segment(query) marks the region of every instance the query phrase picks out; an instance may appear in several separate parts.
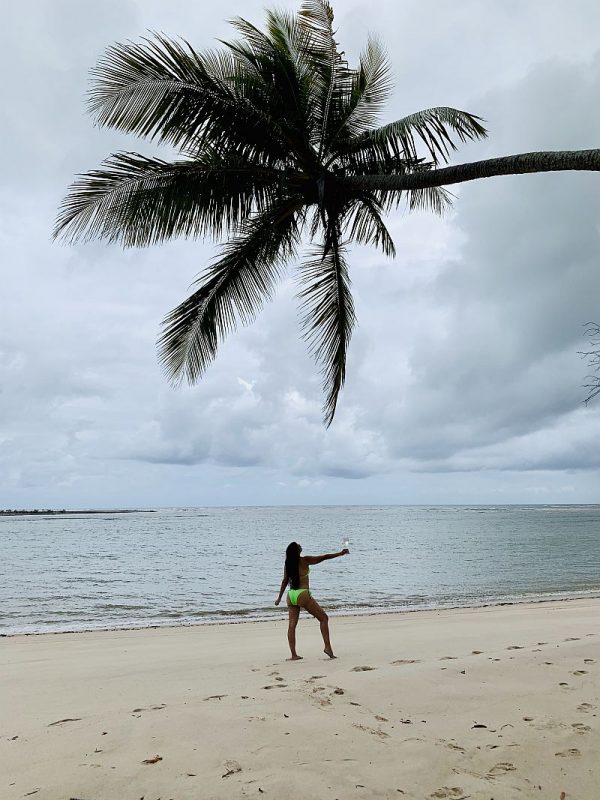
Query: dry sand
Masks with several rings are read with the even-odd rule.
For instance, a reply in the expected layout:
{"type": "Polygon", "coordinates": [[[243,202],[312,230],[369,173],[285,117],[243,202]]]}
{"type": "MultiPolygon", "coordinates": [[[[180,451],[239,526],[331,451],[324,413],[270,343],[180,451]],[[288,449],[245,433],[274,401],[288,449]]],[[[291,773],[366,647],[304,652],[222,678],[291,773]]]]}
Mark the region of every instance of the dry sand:
{"type": "Polygon", "coordinates": [[[197,800],[244,797],[305,800],[363,798],[436,798],[598,800],[600,791],[600,600],[573,601],[493,608],[331,619],[332,641],[339,658],[331,662],[322,655],[317,623],[303,616],[298,629],[299,650],[305,660],[287,663],[285,617],[266,623],[3,638],[0,642],[0,798],[32,797],[36,800],[197,800]]]}

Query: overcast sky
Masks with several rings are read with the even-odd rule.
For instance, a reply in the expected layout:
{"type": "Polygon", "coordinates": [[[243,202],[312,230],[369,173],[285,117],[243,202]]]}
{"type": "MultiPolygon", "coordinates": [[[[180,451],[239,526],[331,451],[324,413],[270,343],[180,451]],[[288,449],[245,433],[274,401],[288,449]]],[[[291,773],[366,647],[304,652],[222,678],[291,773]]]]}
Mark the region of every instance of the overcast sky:
{"type": "MultiPolygon", "coordinates": [[[[237,14],[261,24],[265,3],[254,0],[137,0],[14,0],[3,4],[2,93],[2,178],[0,188],[0,256],[3,276],[0,333],[0,507],[76,507],[386,503],[584,503],[600,501],[600,400],[585,407],[584,322],[600,319],[600,173],[489,178],[457,189],[453,211],[443,219],[400,211],[388,218],[399,254],[393,262],[366,248],[353,249],[350,261],[358,320],[349,355],[347,382],[331,429],[322,427],[320,376],[299,335],[293,272],[255,324],[232,335],[198,387],[174,390],[166,384],[156,359],[155,342],[162,316],[185,297],[190,284],[214,254],[214,243],[179,241],[163,247],[124,251],[101,242],[69,248],[50,239],[56,209],[75,173],[91,169],[118,148],[153,153],[148,143],[94,128],[84,106],[89,70],[113,41],[138,38],[150,29],[183,36],[200,50],[231,34],[226,21],[237,14]]],[[[395,89],[384,121],[433,105],[451,105],[485,117],[491,135],[486,142],[462,148],[454,162],[534,150],[600,147],[600,4],[595,0],[339,0],[335,4],[338,39],[352,62],[370,31],[381,36],[393,62],[395,89]]]]}

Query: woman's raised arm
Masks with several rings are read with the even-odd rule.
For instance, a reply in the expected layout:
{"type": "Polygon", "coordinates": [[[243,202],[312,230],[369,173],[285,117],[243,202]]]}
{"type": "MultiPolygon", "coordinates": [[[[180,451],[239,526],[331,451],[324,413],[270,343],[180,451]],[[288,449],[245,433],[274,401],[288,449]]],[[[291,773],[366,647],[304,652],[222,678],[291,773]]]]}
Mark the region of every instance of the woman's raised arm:
{"type": "Polygon", "coordinates": [[[309,565],[315,565],[327,560],[333,559],[339,557],[349,554],[349,550],[345,547],[343,550],[335,553],[327,554],[316,556],[302,556],[303,560],[309,565]]]}

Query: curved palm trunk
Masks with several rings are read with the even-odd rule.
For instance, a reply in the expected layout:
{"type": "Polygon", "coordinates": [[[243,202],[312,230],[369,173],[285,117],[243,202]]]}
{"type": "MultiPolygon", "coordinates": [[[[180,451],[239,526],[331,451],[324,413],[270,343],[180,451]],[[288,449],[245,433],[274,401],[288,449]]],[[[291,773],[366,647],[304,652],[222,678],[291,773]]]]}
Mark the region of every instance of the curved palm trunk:
{"type": "Polygon", "coordinates": [[[577,170],[600,171],[600,149],[575,151],[553,151],[526,153],[407,174],[353,176],[340,179],[346,186],[384,191],[398,191],[442,186],[495,176],[556,171],[577,170]]]}

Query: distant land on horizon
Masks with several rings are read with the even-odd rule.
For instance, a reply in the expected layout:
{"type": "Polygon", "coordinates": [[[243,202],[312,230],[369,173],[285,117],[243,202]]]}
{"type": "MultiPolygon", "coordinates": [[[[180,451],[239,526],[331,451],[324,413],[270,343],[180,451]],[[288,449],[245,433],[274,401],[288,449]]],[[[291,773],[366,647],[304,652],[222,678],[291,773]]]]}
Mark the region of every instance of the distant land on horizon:
{"type": "Polygon", "coordinates": [[[141,513],[154,513],[154,509],[90,509],[80,510],[76,509],[72,510],[64,509],[59,510],[47,509],[37,509],[29,510],[23,509],[19,510],[15,509],[0,510],[0,516],[14,516],[61,515],[84,514],[90,515],[97,514],[118,514],[141,513]]]}

